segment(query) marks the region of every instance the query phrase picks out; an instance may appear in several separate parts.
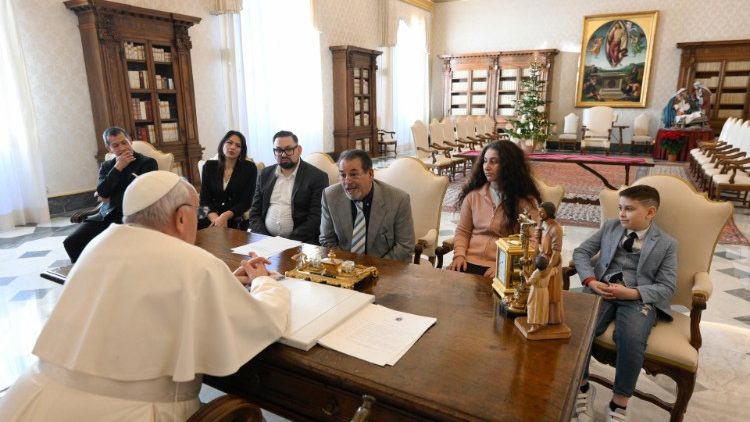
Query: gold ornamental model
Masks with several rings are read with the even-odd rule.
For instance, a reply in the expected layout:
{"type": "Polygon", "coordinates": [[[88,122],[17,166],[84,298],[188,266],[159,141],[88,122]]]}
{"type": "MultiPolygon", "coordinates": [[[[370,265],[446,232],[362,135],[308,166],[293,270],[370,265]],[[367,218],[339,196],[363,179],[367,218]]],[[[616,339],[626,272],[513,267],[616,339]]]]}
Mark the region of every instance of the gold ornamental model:
{"type": "Polygon", "coordinates": [[[534,259],[535,251],[530,244],[531,228],[537,225],[530,217],[526,211],[517,217],[520,224],[520,234],[498,239],[497,243],[496,268],[496,275],[493,281],[492,287],[500,302],[500,310],[505,316],[513,317],[526,314],[526,303],[528,296],[528,287],[526,283],[532,272],[532,266],[534,259]]]}
{"type": "Polygon", "coordinates": [[[377,268],[373,266],[366,266],[357,264],[353,261],[345,261],[337,258],[333,250],[330,250],[326,258],[312,257],[308,257],[302,253],[294,255],[292,259],[296,261],[296,268],[285,272],[286,277],[301,279],[351,289],[359,282],[371,277],[376,278],[378,274],[377,268]]]}

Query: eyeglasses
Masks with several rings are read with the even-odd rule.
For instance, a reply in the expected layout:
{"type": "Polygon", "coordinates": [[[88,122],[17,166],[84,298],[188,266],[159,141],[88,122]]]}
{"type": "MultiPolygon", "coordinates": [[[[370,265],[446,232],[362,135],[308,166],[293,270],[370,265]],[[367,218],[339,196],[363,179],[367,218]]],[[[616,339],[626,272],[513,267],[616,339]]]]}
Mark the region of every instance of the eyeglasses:
{"type": "Polygon", "coordinates": [[[203,219],[207,218],[208,212],[208,207],[206,206],[197,206],[189,203],[186,203],[179,205],[176,210],[184,206],[187,206],[196,208],[196,214],[198,218],[199,219],[203,219]]]}
{"type": "Polygon", "coordinates": [[[297,147],[297,145],[285,148],[274,148],[273,150],[274,154],[280,156],[285,155],[289,156],[293,154],[297,147]]]}

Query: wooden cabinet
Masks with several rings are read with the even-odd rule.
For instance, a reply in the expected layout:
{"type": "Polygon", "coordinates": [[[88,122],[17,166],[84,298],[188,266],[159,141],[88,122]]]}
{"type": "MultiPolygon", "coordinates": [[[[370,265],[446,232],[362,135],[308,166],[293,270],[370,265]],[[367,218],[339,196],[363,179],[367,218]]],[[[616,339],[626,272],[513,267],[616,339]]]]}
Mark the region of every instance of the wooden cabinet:
{"type": "Polygon", "coordinates": [[[682,49],[680,70],[677,88],[686,88],[689,92],[693,91],[693,83],[698,80],[706,87],[712,91],[711,100],[711,107],[708,114],[711,127],[715,133],[719,133],[726,119],[732,117],[743,119],[748,119],[750,112],[750,97],[747,93],[750,89],[750,40],[734,40],[732,41],[719,41],[678,43],[677,47],[682,49]]]}
{"type": "Polygon", "coordinates": [[[95,128],[94,141],[97,146],[97,160],[102,161],[107,151],[100,134],[109,126],[121,126],[129,132],[134,140],[148,141],[161,151],[174,153],[173,171],[186,177],[194,184],[201,182],[196,166],[203,152],[198,140],[194,93],[190,54],[191,44],[187,29],[200,22],[199,18],[98,0],[71,0],[63,3],[78,16],[95,128]]]}
{"type": "Polygon", "coordinates": [[[515,118],[515,101],[523,95],[522,79],[529,76],[531,63],[536,60],[540,65],[542,79],[546,81],[544,92],[545,99],[550,89],[554,58],[558,51],[554,49],[534,50],[476,53],[440,56],[444,65],[444,116],[479,115],[491,115],[502,128],[509,118],[515,118]]]}
{"type": "Polygon", "coordinates": [[[336,155],[347,149],[357,148],[369,152],[371,156],[376,156],[379,150],[375,147],[377,140],[377,125],[376,80],[375,76],[377,68],[376,59],[382,52],[351,46],[330,46],[333,57],[334,124],[334,146],[336,155]]]}

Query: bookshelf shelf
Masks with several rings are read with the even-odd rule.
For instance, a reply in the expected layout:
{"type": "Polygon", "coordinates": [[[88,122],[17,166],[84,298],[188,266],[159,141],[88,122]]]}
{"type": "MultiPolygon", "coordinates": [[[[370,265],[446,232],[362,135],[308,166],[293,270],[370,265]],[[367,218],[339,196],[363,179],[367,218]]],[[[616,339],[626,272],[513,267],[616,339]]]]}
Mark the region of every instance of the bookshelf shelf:
{"type": "Polygon", "coordinates": [[[194,184],[201,182],[196,165],[203,155],[197,133],[197,123],[190,52],[192,45],[187,29],[200,22],[200,18],[99,0],[70,0],[63,3],[78,16],[96,133],[94,137],[98,150],[96,157],[101,162],[107,151],[99,137],[107,127],[115,125],[127,129],[133,139],[148,141],[161,151],[174,153],[175,159],[173,171],[186,177],[194,184]]]}
{"type": "Polygon", "coordinates": [[[334,105],[334,152],[338,154],[347,149],[358,148],[367,151],[373,156],[377,156],[378,151],[375,147],[377,138],[376,93],[375,75],[377,70],[376,59],[382,52],[346,45],[330,47],[333,57],[334,105]]]}

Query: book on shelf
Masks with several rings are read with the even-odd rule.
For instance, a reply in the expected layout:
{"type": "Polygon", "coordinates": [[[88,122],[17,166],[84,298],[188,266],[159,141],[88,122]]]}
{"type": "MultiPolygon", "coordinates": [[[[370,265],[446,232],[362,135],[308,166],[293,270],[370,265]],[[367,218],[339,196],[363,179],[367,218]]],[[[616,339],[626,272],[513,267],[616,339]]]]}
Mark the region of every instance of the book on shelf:
{"type": "Polygon", "coordinates": [[[156,143],[156,136],[155,125],[149,123],[148,125],[136,127],[135,136],[136,140],[147,142],[154,144],[156,143]]]}
{"type": "Polygon", "coordinates": [[[174,79],[157,74],[155,76],[155,84],[157,89],[174,89],[174,85],[173,80],[174,79]]]}
{"type": "Polygon", "coordinates": [[[170,52],[163,48],[152,47],[152,55],[155,62],[166,63],[171,63],[171,52],[170,52]]]}
{"type": "Polygon", "coordinates": [[[133,114],[133,118],[136,120],[153,120],[152,106],[150,100],[141,100],[137,98],[131,98],[131,107],[133,114]]]}
{"type": "Polygon", "coordinates": [[[159,115],[161,119],[170,119],[172,118],[171,113],[170,103],[168,101],[160,100],[159,103],[159,115]]]}
{"type": "Polygon", "coordinates": [[[124,45],[126,59],[131,60],[145,60],[145,50],[143,45],[137,45],[131,42],[126,42],[124,45]]]}
{"type": "Polygon", "coordinates": [[[149,81],[148,75],[146,71],[129,70],[128,75],[129,85],[131,89],[148,89],[149,87],[148,81],[149,81]]]}
{"type": "Polygon", "coordinates": [[[171,122],[169,123],[162,123],[161,127],[162,131],[162,142],[166,143],[179,142],[178,126],[177,122],[171,122]]]}

